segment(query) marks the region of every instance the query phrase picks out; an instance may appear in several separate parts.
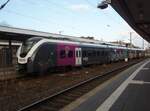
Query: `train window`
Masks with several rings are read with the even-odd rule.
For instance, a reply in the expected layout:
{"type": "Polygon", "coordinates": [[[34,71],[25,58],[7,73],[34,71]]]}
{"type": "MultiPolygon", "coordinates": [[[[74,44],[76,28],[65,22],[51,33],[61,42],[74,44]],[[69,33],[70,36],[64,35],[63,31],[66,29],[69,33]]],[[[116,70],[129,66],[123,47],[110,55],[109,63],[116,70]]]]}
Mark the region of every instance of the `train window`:
{"type": "Polygon", "coordinates": [[[88,55],[90,57],[92,55],[90,51],[89,50],[88,55]]]}
{"type": "Polygon", "coordinates": [[[83,51],[82,56],[85,57],[86,55],[86,51],[83,51]]]}
{"type": "Polygon", "coordinates": [[[101,55],[100,54],[99,50],[98,52],[97,50],[97,56],[101,55]]]}
{"type": "Polygon", "coordinates": [[[108,55],[107,54],[107,51],[104,51],[104,56],[108,55]]]}
{"type": "Polygon", "coordinates": [[[91,55],[93,58],[94,52],[94,51],[91,51],[91,55]]]}
{"type": "Polygon", "coordinates": [[[61,50],[60,53],[60,58],[62,58],[62,59],[66,57],[65,50],[61,50]]]}
{"type": "Polygon", "coordinates": [[[96,51],[93,51],[93,56],[96,56],[96,51]]]}
{"type": "Polygon", "coordinates": [[[101,51],[101,55],[104,56],[104,51],[101,51]]]}
{"type": "Polygon", "coordinates": [[[87,51],[85,51],[85,56],[87,56],[87,51]]]}
{"type": "Polygon", "coordinates": [[[106,54],[104,50],[103,52],[103,56],[107,55],[106,54]]]}
{"type": "Polygon", "coordinates": [[[68,53],[68,57],[71,58],[73,57],[73,51],[69,51],[68,53]]]}
{"type": "Polygon", "coordinates": [[[109,55],[108,54],[108,51],[105,51],[105,56],[109,55]]]}

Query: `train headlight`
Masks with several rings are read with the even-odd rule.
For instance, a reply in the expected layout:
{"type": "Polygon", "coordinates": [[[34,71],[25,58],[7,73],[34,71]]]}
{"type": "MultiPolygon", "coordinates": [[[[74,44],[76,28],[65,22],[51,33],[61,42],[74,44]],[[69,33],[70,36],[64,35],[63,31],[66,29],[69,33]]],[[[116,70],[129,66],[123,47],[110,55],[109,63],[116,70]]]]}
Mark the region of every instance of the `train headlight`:
{"type": "Polygon", "coordinates": [[[21,63],[25,63],[26,61],[26,59],[22,58],[18,58],[18,61],[21,63]]]}

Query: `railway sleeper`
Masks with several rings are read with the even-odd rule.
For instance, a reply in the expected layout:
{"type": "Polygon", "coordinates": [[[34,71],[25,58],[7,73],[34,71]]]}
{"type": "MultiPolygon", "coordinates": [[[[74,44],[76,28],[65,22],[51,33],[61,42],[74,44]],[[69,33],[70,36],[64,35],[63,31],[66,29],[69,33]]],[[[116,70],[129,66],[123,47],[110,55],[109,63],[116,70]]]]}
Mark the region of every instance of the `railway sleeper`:
{"type": "Polygon", "coordinates": [[[87,89],[91,90],[98,86],[100,83],[100,81],[96,82],[95,84],[95,82],[91,84],[90,83],[87,89]]]}
{"type": "Polygon", "coordinates": [[[53,100],[50,102],[62,103],[67,103],[71,101],[64,99],[58,98],[53,100]]]}
{"type": "Polygon", "coordinates": [[[86,92],[87,90],[87,92],[95,87],[93,86],[89,86],[91,85],[87,86],[86,86],[81,89],[82,90],[86,92]]]}
{"type": "Polygon", "coordinates": [[[68,96],[64,95],[59,98],[60,99],[67,100],[68,101],[72,101],[73,99],[73,97],[68,96]]]}
{"type": "Polygon", "coordinates": [[[64,103],[60,103],[55,101],[48,101],[47,103],[43,103],[41,106],[47,107],[48,109],[48,107],[53,108],[58,108],[56,109],[61,108],[64,106],[64,103]]]}
{"type": "Polygon", "coordinates": [[[76,94],[75,92],[73,93],[64,94],[67,96],[75,98],[80,97],[81,94],[76,94]]]}
{"type": "MultiPolygon", "coordinates": [[[[42,105],[40,109],[40,110],[37,111],[41,111],[58,111],[58,108],[55,107],[51,107],[47,105],[42,105]]],[[[36,111],[38,110],[34,110],[36,111]]]]}
{"type": "Polygon", "coordinates": [[[80,89],[78,89],[73,93],[76,94],[82,95],[90,91],[89,87],[88,89],[86,88],[87,89],[82,88],[80,89]]]}

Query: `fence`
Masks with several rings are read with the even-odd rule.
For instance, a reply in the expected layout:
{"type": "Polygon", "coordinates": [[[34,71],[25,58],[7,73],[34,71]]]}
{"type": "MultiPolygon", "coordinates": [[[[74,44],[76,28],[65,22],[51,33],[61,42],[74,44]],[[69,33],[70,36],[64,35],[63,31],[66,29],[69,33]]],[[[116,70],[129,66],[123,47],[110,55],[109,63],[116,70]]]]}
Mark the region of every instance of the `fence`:
{"type": "Polygon", "coordinates": [[[14,73],[16,73],[16,67],[17,59],[16,54],[18,47],[17,46],[13,46],[11,50],[9,47],[5,46],[0,46],[0,78],[2,78],[3,76],[3,78],[8,76],[9,74],[10,76],[14,73]]]}

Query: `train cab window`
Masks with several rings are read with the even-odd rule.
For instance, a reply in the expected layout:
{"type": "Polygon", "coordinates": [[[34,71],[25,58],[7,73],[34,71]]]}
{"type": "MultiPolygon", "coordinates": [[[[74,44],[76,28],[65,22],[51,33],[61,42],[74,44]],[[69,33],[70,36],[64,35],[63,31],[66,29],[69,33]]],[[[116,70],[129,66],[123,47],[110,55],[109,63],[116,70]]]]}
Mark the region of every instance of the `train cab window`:
{"type": "Polygon", "coordinates": [[[38,37],[34,37],[32,38],[31,38],[23,42],[21,49],[21,55],[20,53],[21,57],[27,56],[26,55],[35,44],[43,38],[38,37]]]}
{"type": "Polygon", "coordinates": [[[66,57],[65,50],[61,50],[60,53],[60,58],[62,58],[62,59],[66,57]]]}
{"type": "Polygon", "coordinates": [[[73,51],[69,51],[68,53],[68,57],[71,58],[73,57],[73,51]]]}

